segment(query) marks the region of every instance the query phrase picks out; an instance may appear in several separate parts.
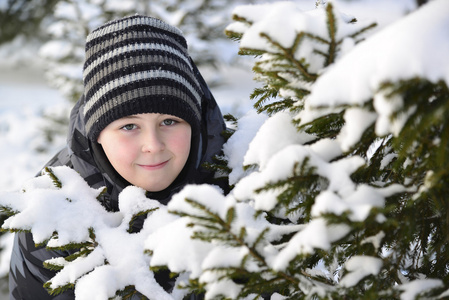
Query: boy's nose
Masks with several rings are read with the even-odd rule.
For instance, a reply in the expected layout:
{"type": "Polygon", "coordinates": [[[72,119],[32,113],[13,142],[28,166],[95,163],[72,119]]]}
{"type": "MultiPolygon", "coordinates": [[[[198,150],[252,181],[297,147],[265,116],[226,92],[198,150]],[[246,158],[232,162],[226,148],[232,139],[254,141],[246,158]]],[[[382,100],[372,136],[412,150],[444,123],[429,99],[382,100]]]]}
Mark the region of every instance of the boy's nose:
{"type": "Polygon", "coordinates": [[[142,140],[142,152],[151,152],[153,153],[161,151],[165,148],[165,145],[161,136],[157,131],[158,130],[153,130],[143,133],[142,140]]]}

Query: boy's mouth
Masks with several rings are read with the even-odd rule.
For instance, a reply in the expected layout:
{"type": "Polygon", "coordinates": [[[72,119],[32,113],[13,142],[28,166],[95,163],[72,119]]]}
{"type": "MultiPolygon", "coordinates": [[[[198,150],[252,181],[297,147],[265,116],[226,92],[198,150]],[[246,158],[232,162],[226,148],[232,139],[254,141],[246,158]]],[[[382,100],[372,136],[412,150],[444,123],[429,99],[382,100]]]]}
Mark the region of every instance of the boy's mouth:
{"type": "Polygon", "coordinates": [[[137,165],[147,170],[155,170],[163,168],[169,161],[170,160],[166,160],[166,161],[160,163],[154,164],[139,164],[137,165]]]}

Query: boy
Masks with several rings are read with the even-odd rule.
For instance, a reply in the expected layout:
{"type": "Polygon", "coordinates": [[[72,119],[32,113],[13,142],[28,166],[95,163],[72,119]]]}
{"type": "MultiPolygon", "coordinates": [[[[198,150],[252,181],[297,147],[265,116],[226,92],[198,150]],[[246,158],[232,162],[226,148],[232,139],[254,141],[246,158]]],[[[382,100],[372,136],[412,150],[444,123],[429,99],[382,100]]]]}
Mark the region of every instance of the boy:
{"type": "MultiPolygon", "coordinates": [[[[224,140],[220,135],[226,126],[220,111],[210,91],[187,52],[187,44],[180,30],[154,18],[136,15],[107,23],[94,31],[87,37],[85,62],[83,72],[84,94],[74,107],[71,113],[67,147],[57,154],[47,165],[53,166],[64,165],[72,167],[95,189],[106,185],[107,191],[101,201],[107,210],[118,211],[118,195],[127,185],[135,185],[145,189],[149,198],[158,200],[165,205],[172,195],[188,183],[203,183],[213,176],[200,168],[201,164],[220,152],[224,140]]],[[[35,248],[31,233],[18,233],[15,238],[10,271],[10,299],[74,299],[73,290],[68,291],[55,297],[50,296],[42,285],[56,274],[43,267],[43,262],[52,257],[69,255],[71,253],[59,251],[49,251],[43,247],[35,248]]],[[[158,281],[166,290],[171,290],[173,282],[166,273],[155,274],[158,281]]],[[[142,228],[143,218],[133,226],[135,233],[142,228]]]]}

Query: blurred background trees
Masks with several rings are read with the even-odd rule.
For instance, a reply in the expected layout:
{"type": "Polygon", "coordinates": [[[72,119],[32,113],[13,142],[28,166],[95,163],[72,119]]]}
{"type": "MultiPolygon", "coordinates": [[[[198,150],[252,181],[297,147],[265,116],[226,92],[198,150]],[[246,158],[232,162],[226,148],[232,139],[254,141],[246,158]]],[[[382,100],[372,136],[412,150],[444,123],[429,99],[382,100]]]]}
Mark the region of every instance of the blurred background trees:
{"type": "Polygon", "coordinates": [[[49,39],[46,33],[41,30],[41,24],[51,16],[55,6],[60,0],[7,0],[0,2],[0,44],[7,43],[22,35],[27,39],[32,39],[37,38],[43,40],[49,39]]]}

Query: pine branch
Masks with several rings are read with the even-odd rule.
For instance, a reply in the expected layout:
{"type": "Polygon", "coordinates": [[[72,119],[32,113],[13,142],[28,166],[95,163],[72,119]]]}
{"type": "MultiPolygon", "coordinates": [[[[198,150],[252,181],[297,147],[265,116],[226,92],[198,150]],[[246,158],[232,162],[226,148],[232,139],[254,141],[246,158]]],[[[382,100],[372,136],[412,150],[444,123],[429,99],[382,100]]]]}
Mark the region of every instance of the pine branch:
{"type": "Polygon", "coordinates": [[[243,23],[249,26],[250,26],[254,23],[245,18],[235,14],[232,15],[232,20],[234,20],[234,21],[243,23]]]}
{"type": "Polygon", "coordinates": [[[131,221],[130,219],[129,225],[127,231],[128,233],[132,233],[133,231],[133,226],[137,219],[140,217],[146,216],[151,213],[159,209],[160,208],[156,207],[154,208],[142,211],[140,211],[132,216],[131,221]]]}
{"type": "MultiPolygon", "coordinates": [[[[368,25],[348,36],[349,37],[354,39],[354,40],[359,36],[370,30],[374,28],[378,25],[376,22],[375,22],[368,25]]],[[[357,40],[356,43],[358,43],[362,40],[357,40]]],[[[339,43],[340,45],[343,40],[340,40],[339,43]]]]}
{"type": "Polygon", "coordinates": [[[107,189],[105,186],[96,198],[101,204],[102,200],[102,199],[105,194],[106,194],[107,190],[107,189]]]}
{"type": "MultiPolygon", "coordinates": [[[[310,212],[311,208],[314,203],[314,199],[317,194],[327,186],[327,180],[315,174],[315,168],[309,166],[309,159],[307,156],[304,161],[295,163],[292,170],[292,175],[282,180],[267,183],[264,187],[259,188],[254,191],[256,193],[260,193],[270,191],[280,191],[277,196],[277,203],[274,209],[275,212],[286,208],[286,214],[300,213],[310,216],[310,212]]],[[[304,222],[310,221],[309,219],[300,220],[304,222]]]]}
{"type": "MultiPolygon", "coordinates": [[[[270,36],[264,33],[261,33],[261,36],[265,38],[268,42],[281,51],[281,53],[287,60],[293,64],[307,82],[314,82],[318,76],[315,74],[309,72],[306,67],[302,64],[300,60],[295,59],[294,54],[291,48],[286,48],[281,45],[277,42],[273,40],[270,36]]],[[[298,47],[302,40],[305,35],[303,32],[299,32],[295,41],[293,48],[295,49],[298,47]]]]}
{"type": "MultiPolygon", "coordinates": [[[[273,48],[269,50],[246,47],[240,47],[239,55],[253,55],[258,56],[265,55],[263,60],[257,62],[253,68],[254,72],[260,75],[260,78],[256,78],[257,81],[265,82],[263,88],[256,88],[250,97],[253,100],[257,100],[254,105],[258,112],[266,112],[270,115],[283,110],[293,109],[296,111],[303,109],[303,104],[296,105],[297,101],[302,99],[310,93],[308,89],[304,87],[314,83],[319,75],[309,71],[309,67],[304,58],[296,59],[294,54],[298,53],[302,44],[305,39],[309,39],[315,43],[327,45],[327,51],[323,51],[318,49],[312,49],[314,53],[324,58],[322,69],[335,62],[339,48],[344,38],[337,40],[337,20],[334,11],[333,5],[330,3],[325,6],[326,21],[328,38],[324,38],[320,36],[307,32],[302,31],[296,34],[295,38],[291,45],[287,46],[283,46],[267,33],[261,32],[260,36],[265,39],[273,48]],[[291,90],[295,95],[295,99],[291,97],[265,105],[268,100],[274,99],[279,96],[281,91],[286,91],[291,90]]],[[[355,38],[376,25],[372,24],[359,30],[350,36],[355,38]]],[[[253,26],[250,22],[246,22],[245,18],[240,16],[235,16],[235,21],[244,23],[249,27],[253,26]]],[[[348,23],[354,22],[356,20],[350,20],[348,23]]]]}
{"type": "Polygon", "coordinates": [[[43,175],[45,174],[49,176],[52,180],[55,187],[60,188],[58,189],[62,188],[62,184],[61,182],[53,172],[51,168],[52,167],[45,167],[44,170],[43,175]]]}
{"type": "MultiPolygon", "coordinates": [[[[0,206],[0,213],[4,214],[8,217],[10,217],[19,213],[19,211],[15,210],[10,207],[4,206],[0,206]]],[[[6,230],[1,228],[0,227],[0,231],[11,231],[11,229],[6,230]]]]}
{"type": "Polygon", "coordinates": [[[224,157],[220,156],[217,156],[213,157],[213,163],[204,162],[201,166],[207,170],[210,170],[215,172],[218,174],[225,174],[226,177],[230,172],[231,174],[232,169],[228,167],[227,162],[227,161],[224,157]]]}
{"type": "Polygon", "coordinates": [[[328,55],[326,55],[326,60],[324,64],[324,67],[326,67],[334,62],[336,55],[337,49],[336,34],[337,30],[337,26],[335,16],[333,11],[333,7],[332,3],[328,3],[326,7],[326,11],[328,30],[328,34],[330,39],[329,44],[329,48],[328,55]]]}
{"type": "MultiPolygon", "coordinates": [[[[205,288],[206,284],[205,283],[201,283],[198,279],[195,279],[189,278],[188,283],[183,283],[178,285],[177,288],[182,289],[184,289],[192,292],[192,294],[190,295],[201,295],[205,293],[206,292],[205,288]]],[[[200,299],[201,296],[199,296],[200,299]]]]}
{"type": "Polygon", "coordinates": [[[295,101],[289,98],[289,99],[280,100],[270,104],[264,105],[263,108],[259,106],[260,107],[256,107],[258,112],[261,113],[264,111],[270,116],[275,114],[278,112],[285,111],[287,107],[288,108],[292,107],[295,103],[295,101]]]}
{"type": "MultiPolygon", "coordinates": [[[[86,257],[99,245],[96,239],[95,234],[93,228],[89,228],[89,234],[90,240],[82,243],[71,243],[67,244],[57,247],[52,247],[48,246],[48,240],[41,245],[46,245],[46,248],[50,250],[63,251],[71,251],[75,250],[76,251],[68,255],[63,258],[67,263],[75,261],[78,257],[86,257]]],[[[53,270],[58,271],[65,267],[57,264],[53,264],[50,259],[50,261],[44,261],[44,267],[53,270]]],[[[55,232],[52,238],[57,238],[57,232],[55,232]]]]}
{"type": "Polygon", "coordinates": [[[224,120],[231,123],[232,125],[237,126],[238,124],[238,119],[234,116],[233,115],[228,113],[223,116],[224,120]]]}
{"type": "Polygon", "coordinates": [[[260,114],[261,111],[262,113],[264,107],[263,104],[269,100],[278,96],[278,90],[270,87],[266,85],[262,88],[256,88],[250,96],[250,99],[253,100],[258,98],[259,100],[255,102],[254,106],[260,114]]]}
{"type": "Polygon", "coordinates": [[[118,299],[125,300],[138,299],[143,300],[147,300],[148,298],[141,294],[136,290],[134,285],[128,285],[123,289],[119,291],[116,291],[116,295],[117,297],[109,298],[110,300],[117,299],[118,296],[119,297],[121,297],[118,299]]]}
{"type": "MultiPolygon", "coordinates": [[[[240,41],[243,35],[240,33],[228,30],[225,30],[225,35],[232,40],[236,41],[240,41]]],[[[234,15],[233,13],[232,18],[233,21],[242,23],[248,26],[252,26],[252,22],[251,22],[245,18],[235,14],[234,15]]],[[[244,54],[239,54],[242,55],[246,55],[244,54]]]]}
{"type": "Polygon", "coordinates": [[[51,282],[46,282],[43,286],[48,292],[51,296],[56,296],[61,294],[68,290],[76,288],[75,287],[75,283],[69,283],[63,286],[57,287],[59,288],[53,289],[51,287],[51,282]]]}

